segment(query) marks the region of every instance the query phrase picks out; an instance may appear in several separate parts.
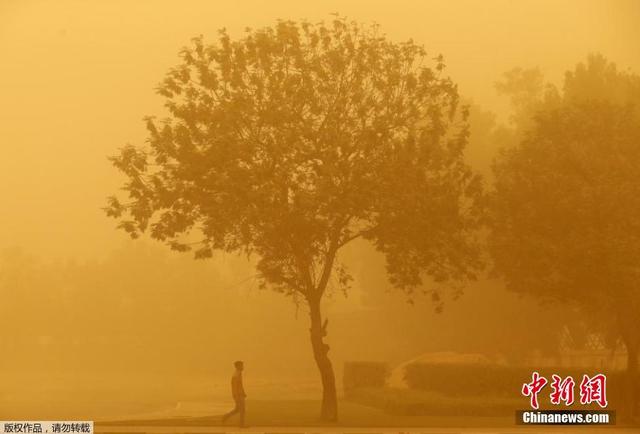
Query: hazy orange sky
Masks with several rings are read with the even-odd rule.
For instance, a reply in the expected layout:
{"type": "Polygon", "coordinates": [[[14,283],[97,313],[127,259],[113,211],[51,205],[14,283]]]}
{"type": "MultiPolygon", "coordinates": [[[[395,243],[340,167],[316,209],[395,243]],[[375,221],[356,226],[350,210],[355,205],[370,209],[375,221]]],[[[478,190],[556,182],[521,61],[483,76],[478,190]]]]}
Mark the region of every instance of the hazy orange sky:
{"type": "MultiPolygon", "coordinates": [[[[217,375],[225,375],[236,356],[249,361],[249,383],[260,397],[256,377],[295,372],[314,377],[310,394],[320,386],[308,343],[308,317],[280,294],[254,291],[250,268],[226,257],[198,265],[187,256],[167,262],[158,252],[163,246],[127,245],[128,238],[101,209],[123,182],[107,158],[127,143],[140,145],[146,138],[143,116],[163,113],[163,100],[153,91],[168,69],[178,63],[178,51],[197,34],[212,42],[218,29],[226,26],[233,36],[240,36],[245,27],[271,26],[278,19],[330,20],[335,12],[361,22],[377,22],[392,40],[414,39],[435,56],[443,53],[449,72],[463,96],[507,119],[508,103],[497,96],[493,84],[504,72],[515,67],[539,67],[548,79],[559,84],[562,74],[596,51],[624,68],[640,73],[640,0],[567,0],[365,1],[331,0],[311,2],[275,0],[266,1],[128,0],[0,0],[0,251],[15,246],[46,260],[73,259],[88,266],[44,268],[40,276],[19,253],[5,256],[19,265],[0,298],[7,308],[0,336],[13,345],[11,366],[22,374],[6,371],[4,381],[11,380],[0,394],[0,414],[18,408],[59,410],[81,390],[83,403],[73,411],[117,413],[123,409],[105,406],[105,395],[122,406],[155,398],[160,388],[167,403],[180,399],[177,391],[189,390],[211,400],[217,375]],[[44,313],[27,324],[21,318],[24,308],[41,313],[57,309],[75,313],[62,321],[51,321],[44,313]],[[67,348],[81,348],[87,359],[76,359],[67,348]],[[66,377],[53,375],[55,368],[67,368],[66,377]],[[130,369],[129,377],[111,372],[130,369]],[[86,376],[78,375],[77,366],[84,367],[86,376]],[[24,388],[25,380],[39,389],[24,388]],[[48,356],[33,358],[28,351],[48,356]],[[75,316],[76,305],[85,316],[75,316]],[[144,377],[152,370],[158,377],[144,377]]],[[[429,301],[410,311],[399,294],[385,295],[384,263],[373,262],[366,270],[361,267],[362,251],[355,252],[356,292],[346,299],[338,295],[326,303],[332,321],[330,339],[338,374],[344,361],[358,359],[396,361],[431,349],[478,351],[498,335],[508,347],[520,331],[514,325],[505,333],[504,323],[515,324],[529,306],[494,281],[482,281],[439,316],[431,313],[429,301]],[[511,306],[496,313],[492,306],[511,306]]]]}
{"type": "Polygon", "coordinates": [[[162,101],[153,90],[169,67],[177,63],[177,51],[199,33],[212,41],[218,28],[225,26],[236,36],[246,27],[270,26],[277,18],[318,20],[330,18],[333,11],[363,22],[377,21],[392,39],[414,38],[434,54],[443,53],[450,73],[465,96],[494,111],[505,112],[505,102],[497,98],[492,86],[502,72],[516,66],[538,66],[554,82],[590,52],[600,52],[624,69],[640,70],[640,2],[632,0],[570,1],[335,1],[310,2],[288,1],[86,1],[50,1],[6,0],[0,1],[0,51],[3,60],[0,70],[0,133],[2,153],[0,160],[0,247],[21,246],[46,258],[99,258],[126,239],[125,235],[114,230],[115,222],[106,218],[101,210],[106,196],[115,192],[121,182],[106,157],[128,142],[138,145],[146,136],[142,116],[161,113],[162,101]]]}

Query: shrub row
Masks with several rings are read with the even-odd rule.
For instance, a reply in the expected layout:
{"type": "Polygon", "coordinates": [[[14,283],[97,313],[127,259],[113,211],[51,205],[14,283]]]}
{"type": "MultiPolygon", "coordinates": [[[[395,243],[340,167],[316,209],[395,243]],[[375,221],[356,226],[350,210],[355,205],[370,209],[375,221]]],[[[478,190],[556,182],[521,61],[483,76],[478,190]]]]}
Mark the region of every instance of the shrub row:
{"type": "MultiPolygon", "coordinates": [[[[513,410],[527,408],[527,399],[520,394],[523,383],[531,381],[532,368],[484,364],[463,365],[457,364],[417,363],[408,365],[405,369],[405,380],[410,389],[393,389],[384,387],[390,372],[387,364],[378,362],[347,362],[344,367],[343,385],[346,398],[352,401],[382,409],[390,413],[408,415],[502,415],[513,414],[513,410]]],[[[628,387],[625,372],[601,372],[607,375],[607,395],[609,402],[609,408],[621,410],[625,405],[625,398],[628,387]]],[[[579,386],[584,374],[592,376],[602,371],[577,368],[544,368],[537,371],[551,382],[552,373],[564,377],[571,375],[576,381],[574,406],[579,406],[579,386]]],[[[540,400],[543,408],[556,408],[547,401],[551,386],[547,385],[540,400]]],[[[591,408],[599,408],[594,403],[591,408]]]]}
{"type": "MultiPolygon", "coordinates": [[[[486,364],[468,365],[417,363],[406,366],[404,375],[405,381],[410,389],[435,392],[442,395],[455,397],[474,396],[485,396],[510,397],[519,396],[523,383],[531,381],[532,368],[495,365],[486,364]]],[[[594,375],[602,371],[574,368],[545,368],[538,370],[539,374],[545,377],[550,383],[552,374],[556,374],[562,377],[571,375],[576,383],[576,396],[578,396],[578,388],[584,374],[594,375]]],[[[607,375],[607,393],[610,398],[617,399],[621,393],[626,380],[625,373],[618,371],[611,372],[601,372],[607,375]]]]}
{"type": "Polygon", "coordinates": [[[516,396],[511,398],[470,396],[460,397],[446,396],[438,393],[427,391],[404,389],[378,388],[362,388],[351,391],[348,399],[353,402],[380,409],[390,414],[406,416],[485,416],[508,417],[514,416],[514,410],[523,408],[522,400],[516,396]]]}
{"type": "Polygon", "coordinates": [[[379,362],[348,362],[344,364],[343,384],[345,395],[356,389],[365,388],[383,388],[390,373],[388,364],[379,362]]]}

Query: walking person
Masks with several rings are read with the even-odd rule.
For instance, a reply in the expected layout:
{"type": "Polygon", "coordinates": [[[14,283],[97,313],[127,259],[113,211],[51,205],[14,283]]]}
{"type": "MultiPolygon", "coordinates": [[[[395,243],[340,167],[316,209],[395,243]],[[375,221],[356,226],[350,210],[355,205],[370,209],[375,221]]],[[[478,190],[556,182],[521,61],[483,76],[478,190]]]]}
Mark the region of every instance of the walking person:
{"type": "Polygon", "coordinates": [[[234,409],[222,416],[222,424],[224,424],[228,418],[236,414],[239,414],[239,427],[245,427],[245,402],[246,394],[244,390],[242,378],[242,374],[244,366],[242,360],[234,362],[235,371],[231,380],[231,390],[235,405],[234,409]]]}

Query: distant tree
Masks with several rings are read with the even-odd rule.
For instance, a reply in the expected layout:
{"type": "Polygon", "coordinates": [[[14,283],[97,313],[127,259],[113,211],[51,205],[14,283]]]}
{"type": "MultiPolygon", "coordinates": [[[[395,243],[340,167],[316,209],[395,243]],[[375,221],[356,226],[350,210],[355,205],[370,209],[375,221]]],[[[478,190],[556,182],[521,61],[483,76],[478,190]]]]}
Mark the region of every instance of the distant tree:
{"type": "Polygon", "coordinates": [[[495,87],[498,94],[505,96],[509,98],[512,112],[509,120],[513,131],[516,135],[523,133],[534,126],[534,116],[537,111],[543,110],[557,104],[559,99],[558,91],[556,87],[545,82],[544,76],[538,68],[531,68],[527,69],[519,68],[515,68],[504,73],[501,81],[495,82],[495,87]]]}
{"type": "Polygon", "coordinates": [[[637,108],[640,103],[640,79],[637,74],[629,71],[620,71],[614,63],[610,62],[602,55],[596,54],[588,57],[587,61],[579,63],[574,70],[566,72],[563,89],[565,100],[576,102],[594,100],[607,101],[613,104],[620,105],[634,104],[637,108]]]}
{"type": "Polygon", "coordinates": [[[629,376],[637,385],[638,353],[640,346],[640,183],[640,98],[635,99],[640,88],[640,77],[619,71],[600,56],[594,56],[566,75],[563,92],[557,92],[557,99],[544,101],[532,114],[532,125],[518,145],[502,153],[495,161],[495,190],[492,196],[490,246],[496,270],[504,276],[510,289],[568,302],[580,307],[590,326],[621,338],[627,348],[629,376]]]}
{"type": "Polygon", "coordinates": [[[513,143],[515,139],[514,129],[498,121],[495,114],[479,105],[472,102],[469,106],[469,143],[465,151],[465,157],[468,164],[481,175],[486,185],[490,184],[493,180],[492,163],[495,156],[499,150],[513,143]]]}
{"type": "Polygon", "coordinates": [[[338,17],[331,24],[283,21],[271,28],[248,30],[242,38],[233,41],[223,29],[217,44],[205,45],[200,37],[181,52],[182,63],[170,71],[157,91],[165,97],[170,116],[165,120],[147,119],[149,137],[145,147],[126,146],[111,161],[129,179],[123,187],[129,197],[125,202],[111,196],[106,213],[120,220],[119,226],[136,238],[142,231],[180,251],[194,249],[196,258],[209,258],[215,251],[240,252],[254,259],[261,284],[290,296],[308,306],[311,321],[310,340],[323,385],[321,419],[331,421],[337,420],[336,385],[326,342],[327,320],[321,313],[322,296],[330,289],[347,291],[351,277],[338,256],[343,246],[362,237],[386,255],[388,275],[395,286],[410,292],[421,285],[424,275],[439,282],[472,279],[480,263],[473,232],[478,222],[481,183],[462,159],[468,133],[464,110],[459,109],[456,85],[443,76],[443,58],[430,59],[422,47],[412,42],[392,43],[374,26],[363,26],[338,17]]]}

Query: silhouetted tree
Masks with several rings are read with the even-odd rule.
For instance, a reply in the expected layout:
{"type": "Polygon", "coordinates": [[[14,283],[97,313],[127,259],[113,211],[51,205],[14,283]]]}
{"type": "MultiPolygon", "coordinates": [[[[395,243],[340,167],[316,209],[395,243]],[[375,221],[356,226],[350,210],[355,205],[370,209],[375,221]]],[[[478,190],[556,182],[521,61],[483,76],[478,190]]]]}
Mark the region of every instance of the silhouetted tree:
{"type": "Polygon", "coordinates": [[[496,180],[492,202],[490,247],[497,271],[504,276],[510,289],[535,294],[546,298],[567,301],[580,307],[592,327],[607,332],[613,331],[626,345],[628,356],[628,371],[633,383],[637,381],[638,355],[640,344],[640,211],[640,97],[640,77],[621,72],[599,55],[566,74],[563,93],[555,92],[552,100],[544,100],[531,115],[533,122],[520,144],[497,157],[494,169],[496,180]]]}
{"type": "Polygon", "coordinates": [[[261,283],[308,305],[311,323],[310,339],[323,386],[321,418],[330,422],[337,419],[335,377],[325,341],[328,320],[321,314],[321,301],[328,288],[347,290],[351,277],[338,257],[342,247],[359,237],[370,241],[386,256],[388,273],[395,286],[409,291],[420,286],[425,275],[439,282],[471,279],[480,262],[471,231],[477,226],[480,182],[461,158],[468,136],[465,111],[459,110],[456,85],[443,76],[443,58],[429,59],[422,47],[410,42],[392,43],[374,26],[363,26],[338,17],[331,24],[283,21],[271,28],[248,30],[242,38],[233,41],[223,29],[216,44],[206,46],[200,37],[181,52],[182,63],[170,71],[157,91],[165,97],[170,116],[167,120],[147,119],[149,137],[146,147],[125,146],[112,161],[127,177],[127,202],[111,196],[106,213],[120,220],[119,226],[135,237],[142,231],[180,251],[194,249],[196,258],[209,258],[215,251],[240,252],[254,259],[261,283]]]}

